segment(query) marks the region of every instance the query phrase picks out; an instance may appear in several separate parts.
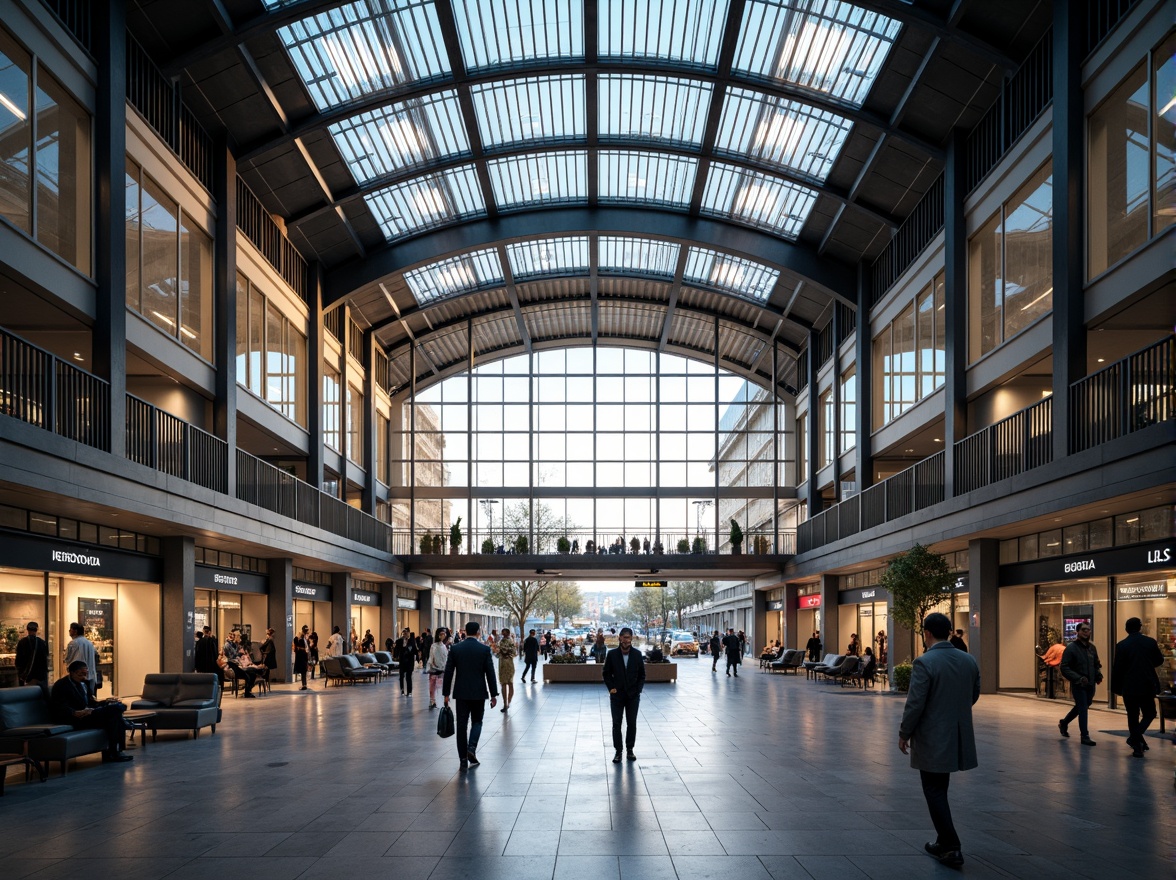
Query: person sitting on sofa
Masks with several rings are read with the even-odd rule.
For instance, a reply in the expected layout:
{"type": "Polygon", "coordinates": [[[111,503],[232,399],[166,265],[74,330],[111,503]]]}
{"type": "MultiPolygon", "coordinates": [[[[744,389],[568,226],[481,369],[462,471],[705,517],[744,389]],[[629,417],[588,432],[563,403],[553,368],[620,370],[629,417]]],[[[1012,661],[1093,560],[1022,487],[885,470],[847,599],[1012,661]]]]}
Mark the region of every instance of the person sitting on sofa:
{"type": "Polygon", "coordinates": [[[232,669],[235,676],[245,682],[244,697],[251,698],[255,696],[252,692],[257,677],[257,673],[248,655],[243,653],[238,643],[239,631],[233,629],[223,645],[222,651],[228,667],[232,669]]]}
{"type": "Polygon", "coordinates": [[[88,690],[89,668],[84,661],[76,660],[69,664],[67,675],[55,682],[51,691],[50,704],[52,714],[55,719],[76,729],[104,729],[107,736],[107,749],[102,753],[104,762],[129,762],[134,758],[124,754],[126,729],[123,718],[126,706],[118,702],[97,703],[90,695],[88,690]]]}

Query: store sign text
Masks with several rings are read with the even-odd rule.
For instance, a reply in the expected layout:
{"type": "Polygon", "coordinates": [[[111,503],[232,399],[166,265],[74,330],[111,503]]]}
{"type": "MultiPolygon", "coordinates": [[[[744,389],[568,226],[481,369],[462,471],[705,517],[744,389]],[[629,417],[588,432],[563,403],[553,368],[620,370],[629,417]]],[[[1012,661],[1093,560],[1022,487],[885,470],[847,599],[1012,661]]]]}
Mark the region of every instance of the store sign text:
{"type": "Polygon", "coordinates": [[[222,584],[234,586],[238,585],[239,581],[236,576],[217,574],[213,574],[213,582],[217,584],[222,584]]]}
{"type": "Polygon", "coordinates": [[[1172,558],[1171,549],[1166,547],[1161,549],[1152,550],[1147,553],[1147,560],[1148,564],[1160,564],[1169,562],[1172,558]]]}
{"type": "Polygon", "coordinates": [[[1064,571],[1066,574],[1085,571],[1096,571],[1096,565],[1094,559],[1089,559],[1064,564],[1064,571]]]}
{"type": "Polygon", "coordinates": [[[80,565],[84,565],[94,567],[101,567],[101,561],[99,557],[71,552],[55,550],[51,552],[51,557],[53,562],[80,565]]]}
{"type": "Polygon", "coordinates": [[[1168,594],[1166,581],[1157,583],[1126,585],[1117,585],[1116,590],[1117,600],[1122,601],[1157,599],[1166,598],[1168,594]]]}

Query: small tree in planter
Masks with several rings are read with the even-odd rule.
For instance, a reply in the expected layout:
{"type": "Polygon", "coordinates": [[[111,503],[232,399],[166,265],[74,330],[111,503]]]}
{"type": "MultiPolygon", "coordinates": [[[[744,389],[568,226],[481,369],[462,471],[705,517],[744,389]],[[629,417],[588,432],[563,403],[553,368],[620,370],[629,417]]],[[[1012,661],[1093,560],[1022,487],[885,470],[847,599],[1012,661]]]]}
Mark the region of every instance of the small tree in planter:
{"type": "Polygon", "coordinates": [[[450,551],[451,555],[457,555],[463,540],[460,524],[463,518],[459,516],[457,520],[452,524],[450,530],[450,551]]]}
{"type": "Polygon", "coordinates": [[[432,538],[433,544],[433,548],[432,552],[435,554],[441,554],[443,550],[443,539],[441,535],[437,535],[432,538]]]}
{"type": "Polygon", "coordinates": [[[515,538],[514,544],[515,554],[526,554],[528,550],[528,540],[527,536],[520,535],[515,538]]]}
{"type": "Polygon", "coordinates": [[[426,531],[421,537],[419,541],[419,548],[421,555],[427,555],[433,552],[433,537],[430,531],[426,531]]]}
{"type": "Polygon", "coordinates": [[[494,554],[494,545],[492,539],[486,537],[481,544],[481,554],[494,554]]]}
{"type": "Polygon", "coordinates": [[[571,543],[565,536],[559,538],[557,541],[557,552],[563,554],[570,553],[571,549],[571,543]]]}
{"type": "Polygon", "coordinates": [[[707,548],[705,539],[701,536],[697,536],[693,539],[692,548],[692,553],[699,554],[706,553],[707,548]]]}
{"type": "MultiPolygon", "coordinates": [[[[928,549],[920,544],[915,544],[908,552],[899,555],[890,561],[878,583],[891,594],[890,614],[893,620],[910,630],[917,640],[922,634],[923,621],[932,608],[951,598],[951,588],[954,580],[945,557],[928,549]]],[[[905,664],[895,664],[895,686],[898,687],[898,667],[905,664]]]]}
{"type": "Polygon", "coordinates": [[[641,546],[639,539],[637,537],[633,537],[629,543],[631,553],[636,554],[640,552],[641,546]]]}
{"type": "Polygon", "coordinates": [[[740,555],[742,552],[742,545],[744,537],[742,529],[736,520],[732,518],[730,521],[730,529],[729,540],[732,550],[732,555],[740,555]]]}
{"type": "Polygon", "coordinates": [[[895,666],[893,670],[895,690],[904,693],[908,691],[913,669],[912,663],[904,662],[895,666]]]}
{"type": "Polygon", "coordinates": [[[676,547],[678,553],[685,554],[690,552],[690,544],[686,537],[678,540],[676,547]]]}

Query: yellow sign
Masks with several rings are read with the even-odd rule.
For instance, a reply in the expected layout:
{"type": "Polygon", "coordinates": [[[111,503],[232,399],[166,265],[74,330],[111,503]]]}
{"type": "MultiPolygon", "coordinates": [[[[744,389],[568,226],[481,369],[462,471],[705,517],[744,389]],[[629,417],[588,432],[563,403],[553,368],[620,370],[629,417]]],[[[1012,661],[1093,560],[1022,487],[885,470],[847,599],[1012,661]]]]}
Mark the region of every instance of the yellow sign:
{"type": "Polygon", "coordinates": [[[665,588],[667,585],[667,581],[663,580],[637,580],[635,584],[636,588],[665,588]]]}

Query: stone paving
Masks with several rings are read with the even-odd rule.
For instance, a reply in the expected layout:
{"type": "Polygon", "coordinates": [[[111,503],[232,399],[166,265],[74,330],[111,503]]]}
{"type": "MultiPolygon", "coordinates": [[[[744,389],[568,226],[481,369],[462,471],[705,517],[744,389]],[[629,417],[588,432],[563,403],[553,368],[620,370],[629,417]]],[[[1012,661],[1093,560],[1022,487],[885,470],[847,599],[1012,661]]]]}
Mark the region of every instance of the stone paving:
{"type": "MultiPolygon", "coordinates": [[[[903,697],[758,672],[752,660],[738,679],[712,673],[707,661],[685,659],[676,685],[650,685],[643,699],[635,762],[612,765],[606,693],[602,686],[516,684],[518,692],[508,715],[488,708],[477,768],[459,775],[454,740],[439,740],[421,674],[413,698],[401,698],[395,681],[343,688],[276,686],[270,695],[248,701],[225,696],[225,722],[196,740],[167,732],[126,765],[102,765],[97,756],[78,760],[65,778],[26,783],[14,769],[0,804],[0,877],[17,878],[191,878],[419,880],[456,877],[522,880],[694,880],[716,877],[762,880],[949,877],[956,873],[922,854],[922,844],[934,836],[914,771],[896,747],[903,697]]],[[[1092,713],[1093,749],[1059,737],[1055,725],[1065,706],[1015,696],[984,696],[976,708],[980,769],[952,776],[951,798],[970,877],[1171,879],[1176,873],[1176,798],[1173,791],[1174,747],[1154,730],[1146,760],[1132,759],[1122,713],[1092,713]]]]}

